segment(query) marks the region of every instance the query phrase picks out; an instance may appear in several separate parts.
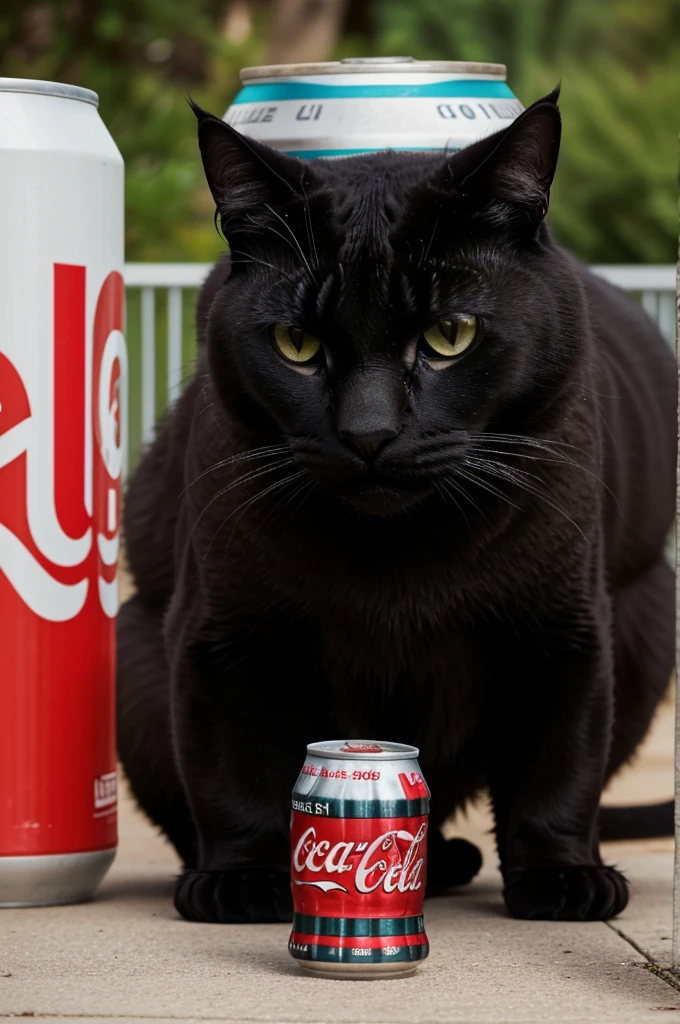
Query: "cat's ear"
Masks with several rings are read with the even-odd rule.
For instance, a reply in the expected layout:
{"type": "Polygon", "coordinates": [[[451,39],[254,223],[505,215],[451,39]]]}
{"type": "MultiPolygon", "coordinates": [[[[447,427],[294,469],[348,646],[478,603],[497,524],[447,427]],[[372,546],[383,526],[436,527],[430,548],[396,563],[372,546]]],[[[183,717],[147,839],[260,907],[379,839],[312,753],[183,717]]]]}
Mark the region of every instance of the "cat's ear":
{"type": "Polygon", "coordinates": [[[532,222],[539,222],[547,213],[550,189],[555,173],[561,139],[561,119],[557,104],[559,88],[530,106],[506,129],[468,147],[449,161],[449,181],[459,196],[495,210],[498,216],[516,214],[532,222]]]}
{"type": "Polygon", "coordinates": [[[302,198],[301,184],[307,168],[300,159],[284,155],[263,144],[242,135],[232,127],[188,100],[198,122],[198,141],[206,178],[219,213],[222,229],[227,237],[231,231],[243,230],[269,218],[273,209],[302,198]]]}

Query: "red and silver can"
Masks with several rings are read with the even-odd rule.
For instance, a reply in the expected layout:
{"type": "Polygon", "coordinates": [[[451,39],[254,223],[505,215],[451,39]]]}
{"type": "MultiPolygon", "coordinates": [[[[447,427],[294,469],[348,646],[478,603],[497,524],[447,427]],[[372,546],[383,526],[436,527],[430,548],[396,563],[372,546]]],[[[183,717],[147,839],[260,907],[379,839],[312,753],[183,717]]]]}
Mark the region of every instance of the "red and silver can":
{"type": "Polygon", "coordinates": [[[306,759],[292,795],[291,842],[291,881],[295,916],[288,949],[304,968],[321,976],[346,977],[395,976],[413,973],[429,951],[422,915],[426,878],[429,790],[420,772],[417,747],[383,741],[341,740],[308,745],[306,759]]]}
{"type": "Polygon", "coordinates": [[[97,95],[86,89],[39,81],[0,78],[0,504],[0,906],[45,905],[89,899],[114,858],[117,839],[115,723],[115,620],[118,604],[116,572],[119,541],[120,486],[126,442],[127,357],[124,338],[123,237],[123,160],[97,112],[97,95]]]}

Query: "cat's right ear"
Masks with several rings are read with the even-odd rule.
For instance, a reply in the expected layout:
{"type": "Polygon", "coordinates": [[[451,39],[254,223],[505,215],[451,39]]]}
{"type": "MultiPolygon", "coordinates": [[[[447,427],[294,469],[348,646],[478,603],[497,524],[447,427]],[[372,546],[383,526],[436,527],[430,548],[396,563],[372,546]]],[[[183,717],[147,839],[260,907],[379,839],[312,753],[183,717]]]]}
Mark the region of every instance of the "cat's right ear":
{"type": "Polygon", "coordinates": [[[222,230],[228,239],[230,233],[245,230],[271,218],[271,210],[301,198],[306,168],[301,160],[280,153],[263,144],[244,136],[222,120],[202,109],[190,99],[189,103],[198,121],[198,141],[206,178],[219,213],[222,230]]]}
{"type": "Polygon", "coordinates": [[[446,187],[474,208],[485,209],[490,217],[497,222],[509,220],[539,224],[547,212],[551,185],[554,177],[560,147],[561,119],[557,104],[560,87],[525,110],[509,127],[468,146],[449,160],[442,177],[446,187]]]}

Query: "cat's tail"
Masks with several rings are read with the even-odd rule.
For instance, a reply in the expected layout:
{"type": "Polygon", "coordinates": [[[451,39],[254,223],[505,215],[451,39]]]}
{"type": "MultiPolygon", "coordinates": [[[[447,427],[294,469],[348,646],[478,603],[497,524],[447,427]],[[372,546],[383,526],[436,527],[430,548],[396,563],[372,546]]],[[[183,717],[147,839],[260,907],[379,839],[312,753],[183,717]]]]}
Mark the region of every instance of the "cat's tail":
{"type": "Polygon", "coordinates": [[[674,800],[650,805],[601,807],[599,814],[599,836],[601,840],[645,839],[672,836],[674,832],[674,800]]]}

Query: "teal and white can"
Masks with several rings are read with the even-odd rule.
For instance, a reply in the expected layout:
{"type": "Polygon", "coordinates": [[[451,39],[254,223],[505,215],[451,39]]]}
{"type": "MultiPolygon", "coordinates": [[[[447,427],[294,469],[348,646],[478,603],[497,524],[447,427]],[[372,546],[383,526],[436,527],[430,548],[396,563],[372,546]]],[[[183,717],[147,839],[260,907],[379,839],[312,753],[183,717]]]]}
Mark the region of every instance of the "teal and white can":
{"type": "Polygon", "coordinates": [[[242,87],[223,118],[243,134],[267,144],[280,151],[304,158],[341,157],[390,149],[405,151],[446,151],[452,153],[510,124],[524,109],[507,84],[505,65],[496,64],[416,60],[410,57],[349,58],[336,62],[244,68],[241,73],[242,87]]]}

